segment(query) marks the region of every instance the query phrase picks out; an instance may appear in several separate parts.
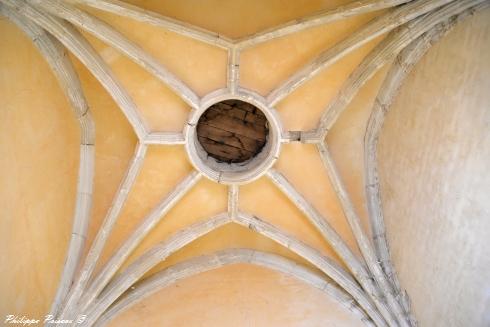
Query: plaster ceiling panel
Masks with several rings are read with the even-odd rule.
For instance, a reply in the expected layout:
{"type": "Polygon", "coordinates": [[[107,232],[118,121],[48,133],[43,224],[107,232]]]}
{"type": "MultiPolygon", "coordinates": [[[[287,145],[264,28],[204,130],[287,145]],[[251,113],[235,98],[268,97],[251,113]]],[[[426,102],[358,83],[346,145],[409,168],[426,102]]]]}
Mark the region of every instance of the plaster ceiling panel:
{"type": "Polygon", "coordinates": [[[150,146],[147,153],[139,174],[130,192],[127,200],[115,225],[102,256],[101,265],[113,254],[124,241],[155,207],[191,172],[191,168],[186,159],[184,150],[182,146],[164,147],[150,146]]]}
{"type": "Polygon", "coordinates": [[[295,90],[288,96],[278,103],[276,107],[286,130],[310,130],[317,127],[322,114],[326,111],[328,105],[335,97],[348,77],[361,62],[364,58],[380,41],[385,36],[381,36],[369,42],[358,49],[353,51],[329,67],[325,69],[295,90]]]}
{"type": "MultiPolygon", "coordinates": [[[[330,48],[350,35],[355,31],[375,17],[377,13],[371,13],[365,15],[349,18],[328,24],[311,28],[266,42],[251,47],[246,49],[241,53],[240,64],[240,83],[243,87],[254,90],[260,94],[265,96],[284,81],[291,75],[315,59],[323,51],[330,48]],[[277,56],[278,52],[282,54],[280,57],[277,56]]],[[[338,79],[339,75],[332,75],[330,72],[329,79],[338,79]]],[[[366,54],[361,51],[360,57],[366,54]]]]}
{"type": "MultiPolygon", "coordinates": [[[[226,212],[227,202],[227,188],[223,186],[205,179],[201,179],[168,213],[156,227],[148,235],[128,259],[125,265],[129,264],[155,245],[166,240],[181,230],[199,222],[207,221],[211,218],[221,213],[226,212]]],[[[196,246],[190,243],[189,247],[196,246]]]]}
{"type": "Polygon", "coordinates": [[[189,112],[189,107],[182,99],[163,83],[140,66],[115,49],[89,34],[82,32],[82,33],[111,68],[114,74],[129,93],[136,105],[139,113],[150,131],[181,131],[184,125],[189,112]]]}
{"type": "MultiPolygon", "coordinates": [[[[166,29],[137,21],[132,19],[96,10],[88,10],[92,13],[115,28],[125,36],[137,44],[161,63],[172,73],[186,84],[195,92],[200,96],[202,96],[216,89],[222,88],[226,86],[226,76],[227,54],[225,50],[172,32],[166,29]]],[[[179,3],[177,2],[166,2],[169,3],[179,3]]]]}
{"type": "Polygon", "coordinates": [[[106,214],[111,205],[114,195],[116,192],[129,164],[134,151],[136,142],[134,133],[126,119],[121,111],[101,85],[85,67],[75,58],[71,56],[73,62],[76,68],[88,103],[95,121],[96,131],[95,163],[96,177],[94,180],[94,201],[92,209],[92,217],[89,227],[87,238],[91,243],[99,229],[106,214]]]}
{"type": "Polygon", "coordinates": [[[364,162],[364,140],[367,122],[369,118],[373,104],[383,81],[391,64],[388,64],[382,69],[366,83],[338,119],[326,138],[326,142],[331,150],[332,156],[338,164],[338,169],[358,213],[362,219],[363,226],[369,234],[371,231],[368,216],[365,197],[364,162]]]}
{"type": "Polygon", "coordinates": [[[325,218],[328,222],[342,237],[350,247],[354,251],[359,255],[357,245],[343,213],[337,197],[332,187],[317,150],[314,145],[296,144],[288,144],[283,147],[281,157],[277,163],[276,167],[295,187],[325,218]]]}
{"type": "Polygon", "coordinates": [[[216,229],[194,241],[166,259],[150,270],[142,279],[144,279],[173,265],[203,255],[210,255],[215,252],[225,250],[231,248],[241,248],[254,249],[276,254],[293,260],[317,272],[320,272],[313,265],[300,256],[265,236],[259,234],[247,228],[233,223],[231,223],[216,229]]]}
{"type": "Polygon", "coordinates": [[[296,280],[281,273],[270,271],[261,267],[239,264],[200,274],[180,281],[160,291],[144,300],[112,322],[109,326],[133,326],[141,324],[156,326],[180,326],[184,327],[221,325],[226,326],[298,326],[311,327],[323,325],[345,327],[360,326],[359,320],[344,308],[329,299],[324,293],[312,287],[306,287],[296,280]],[[209,303],[205,308],[201,303],[209,303]]]}
{"type": "Polygon", "coordinates": [[[349,0],[336,0],[290,1],[274,0],[270,1],[254,0],[225,1],[215,0],[204,2],[198,0],[186,1],[172,1],[164,2],[157,0],[144,1],[132,0],[127,2],[148,10],[189,23],[232,38],[238,38],[262,31],[267,28],[273,27],[285,22],[306,16],[322,10],[332,9],[350,2],[349,0]]]}
{"type": "Polygon", "coordinates": [[[341,262],[332,249],[315,228],[308,220],[282,192],[271,182],[264,177],[253,183],[244,186],[240,188],[240,193],[239,204],[242,211],[255,215],[261,219],[273,224],[281,229],[285,232],[294,236],[309,245],[319,250],[325,255],[337,260],[340,264],[341,262]]]}

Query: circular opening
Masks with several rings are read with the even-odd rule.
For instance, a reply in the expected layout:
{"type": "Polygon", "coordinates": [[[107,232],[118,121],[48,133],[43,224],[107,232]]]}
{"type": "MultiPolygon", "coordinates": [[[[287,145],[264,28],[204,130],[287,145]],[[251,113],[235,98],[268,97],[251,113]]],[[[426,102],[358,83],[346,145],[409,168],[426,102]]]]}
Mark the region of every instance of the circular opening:
{"type": "Polygon", "coordinates": [[[228,184],[243,184],[251,182],[266,173],[278,158],[281,146],[281,129],[280,122],[273,109],[269,108],[265,99],[259,95],[246,90],[231,94],[224,88],[209,94],[202,99],[200,108],[193,111],[189,119],[184,132],[186,141],[185,146],[190,160],[194,167],[206,177],[219,183],[228,184]]]}
{"type": "Polygon", "coordinates": [[[208,155],[220,162],[231,164],[232,163],[243,163],[258,155],[262,150],[267,142],[269,131],[269,125],[266,117],[260,109],[249,103],[239,100],[232,99],[222,101],[214,104],[207,109],[200,117],[196,128],[198,140],[201,145],[208,155]]]}

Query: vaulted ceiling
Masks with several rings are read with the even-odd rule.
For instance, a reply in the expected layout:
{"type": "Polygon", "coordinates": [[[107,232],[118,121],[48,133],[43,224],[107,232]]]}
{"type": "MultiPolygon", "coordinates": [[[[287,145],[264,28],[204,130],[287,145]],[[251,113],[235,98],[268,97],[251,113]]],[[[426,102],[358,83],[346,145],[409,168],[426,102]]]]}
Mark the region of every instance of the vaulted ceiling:
{"type": "Polygon", "coordinates": [[[83,325],[242,326],[416,326],[486,326],[490,321],[490,253],[485,243],[490,237],[490,174],[486,171],[490,163],[490,61],[490,2],[481,0],[225,1],[1,0],[0,91],[2,95],[0,114],[0,220],[2,245],[0,267],[0,314],[37,317],[50,313],[60,319],[74,319],[86,313],[83,325]],[[206,158],[196,140],[196,122],[212,103],[236,98],[260,107],[268,121],[269,135],[263,151],[247,165],[229,165],[206,158]]]}

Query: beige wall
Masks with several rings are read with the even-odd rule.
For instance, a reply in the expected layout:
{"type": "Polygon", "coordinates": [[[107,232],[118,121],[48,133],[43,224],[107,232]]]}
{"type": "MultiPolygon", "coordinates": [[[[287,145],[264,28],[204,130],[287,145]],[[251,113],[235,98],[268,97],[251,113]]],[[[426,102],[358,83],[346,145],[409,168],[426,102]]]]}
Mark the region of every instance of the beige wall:
{"type": "Polygon", "coordinates": [[[43,315],[48,308],[57,286],[59,270],[64,260],[64,256],[71,229],[70,222],[74,208],[78,163],[79,132],[72,112],[47,64],[43,62],[31,42],[11,24],[1,20],[0,59],[0,190],[0,313],[1,319],[8,313],[28,313],[34,315],[43,315]]]}
{"type": "Polygon", "coordinates": [[[382,194],[388,237],[395,266],[399,272],[401,282],[411,296],[414,312],[421,326],[451,326],[458,327],[490,325],[490,133],[490,10],[464,22],[430,50],[407,80],[387,117],[380,141],[379,159],[382,194]]]}
{"type": "Polygon", "coordinates": [[[136,305],[133,309],[122,314],[111,323],[110,327],[158,326],[181,327],[220,326],[240,326],[269,327],[273,326],[300,327],[315,327],[326,326],[347,327],[362,326],[358,320],[349,314],[341,307],[318,290],[305,285],[290,277],[262,268],[246,265],[234,265],[205,273],[183,280],[149,297],[136,305]]]}

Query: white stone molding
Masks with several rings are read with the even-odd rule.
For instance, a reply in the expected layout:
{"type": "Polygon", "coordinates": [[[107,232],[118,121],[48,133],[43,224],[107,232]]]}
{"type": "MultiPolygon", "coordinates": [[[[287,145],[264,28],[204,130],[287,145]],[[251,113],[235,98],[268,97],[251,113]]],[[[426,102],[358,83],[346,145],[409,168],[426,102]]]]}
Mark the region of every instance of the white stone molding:
{"type": "Polygon", "coordinates": [[[80,33],[72,25],[30,5],[23,1],[7,0],[2,0],[3,3],[9,5],[20,14],[29,19],[44,29],[55,37],[86,66],[111,96],[121,109],[131,125],[138,139],[142,140],[147,133],[143,122],[138,113],[138,109],[132,99],[114,75],[111,70],[96,51],[80,33]]]}
{"type": "Polygon", "coordinates": [[[163,82],[179,96],[189,105],[193,108],[197,108],[199,101],[199,97],[183,82],[175,76],[152,56],[146,52],[139,46],[127,38],[108,24],[97,18],[79,9],[59,0],[29,0],[30,3],[37,5],[48,12],[60,18],[68,21],[80,28],[88,32],[115,48],[163,82]]]}
{"type": "Polygon", "coordinates": [[[323,25],[354,16],[363,14],[396,6],[412,1],[413,0],[362,0],[354,1],[346,5],[331,9],[319,12],[307,17],[291,21],[286,23],[238,40],[236,42],[236,46],[240,49],[244,49],[250,47],[294,33],[318,26],[323,25]]]}
{"type": "MultiPolygon", "coordinates": [[[[401,303],[404,307],[405,312],[410,315],[410,305],[408,295],[402,290],[395,271],[391,261],[384,223],[377,168],[377,147],[379,135],[386,115],[390,108],[392,103],[405,79],[412,70],[415,65],[430,48],[436,42],[460,21],[477,12],[490,7],[490,2],[486,1],[462,12],[453,19],[433,28],[406,47],[396,58],[381,87],[373,107],[366,129],[364,140],[364,151],[365,189],[370,222],[373,238],[374,249],[381,267],[393,287],[397,297],[402,299],[401,303]]],[[[409,318],[414,324],[415,318],[410,316],[409,318]]]]}
{"type": "Polygon", "coordinates": [[[207,30],[196,26],[167,17],[158,14],[118,0],[68,0],[67,2],[82,4],[101,10],[122,16],[128,17],[151,25],[158,26],[187,37],[226,49],[230,49],[233,45],[233,41],[225,36],[207,30]]]}
{"type": "Polygon", "coordinates": [[[49,64],[79,121],[81,130],[80,159],[76,200],[71,239],[68,247],[67,258],[51,312],[58,318],[88,314],[84,326],[103,325],[125,309],[178,279],[232,264],[248,263],[273,269],[297,278],[326,292],[331,298],[344,305],[369,326],[416,326],[407,295],[403,292],[390,259],[384,224],[377,169],[377,142],[385,116],[406,76],[426,51],[456,23],[490,5],[490,0],[359,0],[333,10],[324,11],[236,40],[115,0],[0,0],[0,11],[20,27],[33,41],[49,64]],[[94,170],[94,124],[75,70],[68,57],[64,47],[76,56],[95,77],[114,100],[128,120],[139,141],[125,175],[83,263],[81,259],[91,207],[94,170]],[[265,98],[240,86],[240,52],[247,48],[319,25],[386,8],[392,8],[320,55],[286,80],[265,98]],[[83,5],[157,26],[228,51],[226,88],[215,91],[201,98],[153,57],[105,22],[83,11],[83,5]],[[141,222],[96,275],[94,271],[104,247],[139,173],[149,145],[153,146],[184,145],[191,163],[196,169],[175,187],[141,222]],[[372,238],[365,231],[325,141],[327,133],[361,88],[380,68],[393,63],[377,96],[366,130],[364,145],[365,190],[372,238]],[[172,89],[193,109],[182,132],[148,131],[135,103],[97,52],[72,24],[91,33],[130,58],[172,89]],[[199,118],[212,104],[229,99],[245,101],[259,108],[268,119],[269,133],[265,147],[257,156],[242,164],[225,164],[210,158],[196,139],[196,126],[199,118]],[[358,257],[330,224],[286,178],[273,167],[280,154],[282,144],[292,142],[312,143],[316,145],[325,168],[362,255],[358,257]],[[363,60],[347,79],[336,96],[326,107],[316,129],[309,131],[285,131],[274,106],[321,71],[352,51],[385,33],[389,33],[363,60]],[[239,186],[257,179],[266,175],[311,222],[344,262],[348,271],[315,249],[257,217],[241,212],[239,206],[239,186]],[[228,207],[226,212],[202,222],[186,227],[142,254],[124,270],[118,271],[140,243],[203,176],[228,186],[228,207]],[[200,237],[228,223],[236,223],[272,240],[300,256],[322,272],[317,273],[279,256],[248,249],[234,249],[188,260],[170,267],[143,281],[142,276],[169,256],[200,237]]]}
{"type": "Polygon", "coordinates": [[[165,216],[180,200],[201,178],[201,174],[197,172],[193,172],[188,176],[167,195],[144,219],[135,230],[118,249],[105,265],[93,281],[87,288],[78,305],[78,309],[83,311],[92,300],[97,297],[124,262],[145,237],[165,216]]]}
{"type": "Polygon", "coordinates": [[[236,264],[249,264],[270,269],[292,277],[324,292],[333,299],[348,310],[352,312],[367,326],[374,326],[363,310],[359,307],[353,298],[335,284],[325,279],[325,277],[304,266],[298,264],[294,261],[275,254],[248,249],[228,249],[211,254],[197,257],[176,264],[132,286],[130,290],[125,293],[96,321],[95,326],[104,326],[118,315],[137,303],[149,296],[171,285],[176,282],[195,275],[208,271],[236,264]]]}
{"type": "Polygon", "coordinates": [[[349,53],[377,37],[396,28],[401,25],[428,12],[452,1],[453,0],[414,0],[405,5],[394,9],[388,13],[372,20],[372,21],[362,28],[334,46],[323,52],[310,63],[291,76],[266,97],[269,104],[273,106],[303,84],[315,76],[321,71],[330,66],[349,53]]]}
{"type": "Polygon", "coordinates": [[[1,6],[0,11],[26,33],[32,40],[50,66],[71,106],[80,125],[80,156],[75,208],[73,216],[72,232],[66,255],[65,263],[58,289],[50,311],[55,312],[59,309],[61,302],[67,295],[75,276],[76,270],[80,262],[85,242],[92,204],[93,188],[95,145],[95,124],[81,86],[79,78],[63,45],[35,24],[25,19],[5,6],[1,6]]]}
{"type": "Polygon", "coordinates": [[[186,141],[185,145],[189,159],[195,169],[202,173],[206,177],[216,182],[228,185],[249,183],[263,176],[273,165],[279,156],[281,145],[281,137],[282,129],[280,121],[274,110],[266,105],[265,99],[259,95],[251,91],[240,88],[234,94],[230,93],[228,89],[221,89],[211,93],[204,97],[201,101],[200,108],[192,112],[185,128],[184,133],[186,141]],[[201,145],[197,137],[196,127],[200,117],[211,105],[228,99],[237,99],[251,104],[260,109],[265,116],[268,122],[269,132],[265,146],[256,156],[245,162],[228,164],[220,162],[208,155],[201,145]]]}
{"type": "MultiPolygon", "coordinates": [[[[115,195],[111,205],[94,240],[91,245],[83,266],[81,267],[80,272],[72,287],[70,292],[66,298],[63,309],[59,314],[63,316],[68,316],[74,308],[73,307],[77,304],[91,277],[105,245],[129,194],[139,173],[144,160],[147,149],[146,145],[139,144],[136,149],[127,169],[124,177],[115,195]]],[[[51,313],[54,315],[59,311],[57,310],[51,313]]]]}

